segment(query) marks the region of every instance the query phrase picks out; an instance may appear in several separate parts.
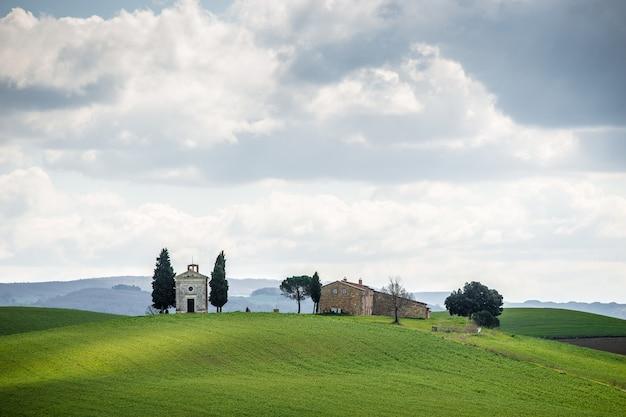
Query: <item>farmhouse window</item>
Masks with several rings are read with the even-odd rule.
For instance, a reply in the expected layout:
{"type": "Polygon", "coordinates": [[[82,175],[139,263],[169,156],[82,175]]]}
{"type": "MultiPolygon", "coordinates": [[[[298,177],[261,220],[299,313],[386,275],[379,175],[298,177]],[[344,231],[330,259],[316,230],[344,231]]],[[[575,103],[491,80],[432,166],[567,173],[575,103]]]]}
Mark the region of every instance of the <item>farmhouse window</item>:
{"type": "Polygon", "coordinates": [[[344,288],[343,287],[342,292],[343,295],[347,295],[347,290],[348,289],[344,288]]]}
{"type": "Polygon", "coordinates": [[[193,291],[193,287],[191,286],[189,287],[188,288],[189,291],[193,291]]]}
{"type": "Polygon", "coordinates": [[[333,288],[332,290],[332,294],[335,295],[339,294],[338,293],[338,292],[337,288],[333,288]]]}

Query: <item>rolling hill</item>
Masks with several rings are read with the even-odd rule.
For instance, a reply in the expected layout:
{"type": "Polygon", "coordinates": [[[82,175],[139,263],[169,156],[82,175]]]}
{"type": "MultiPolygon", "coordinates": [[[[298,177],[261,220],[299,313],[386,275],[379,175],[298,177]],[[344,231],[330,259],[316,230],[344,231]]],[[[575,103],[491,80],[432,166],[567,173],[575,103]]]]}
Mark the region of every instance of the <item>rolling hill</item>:
{"type": "Polygon", "coordinates": [[[167,315],[152,317],[126,317],[46,330],[0,336],[0,394],[1,414],[15,416],[40,415],[88,416],[107,415],[143,416],[156,414],[174,416],[211,415],[261,416],[266,415],[455,416],[621,416],[626,408],[626,360],[620,356],[524,336],[514,337],[498,331],[485,331],[482,335],[431,333],[430,328],[433,323],[463,326],[463,320],[439,315],[432,320],[405,320],[402,326],[391,325],[387,317],[340,317],[300,315],[227,313],[204,315],[167,315]],[[553,354],[551,367],[518,353],[520,341],[533,352],[537,346],[553,354]]]}
{"type": "Polygon", "coordinates": [[[538,337],[555,338],[594,337],[611,336],[626,336],[626,320],[578,311],[560,309],[514,308],[505,308],[500,320],[502,330],[518,334],[538,337]]]}
{"type": "Polygon", "coordinates": [[[0,307],[0,336],[18,333],[48,329],[85,323],[98,322],[111,319],[119,316],[88,311],[46,308],[46,309],[27,307],[0,307]]]}

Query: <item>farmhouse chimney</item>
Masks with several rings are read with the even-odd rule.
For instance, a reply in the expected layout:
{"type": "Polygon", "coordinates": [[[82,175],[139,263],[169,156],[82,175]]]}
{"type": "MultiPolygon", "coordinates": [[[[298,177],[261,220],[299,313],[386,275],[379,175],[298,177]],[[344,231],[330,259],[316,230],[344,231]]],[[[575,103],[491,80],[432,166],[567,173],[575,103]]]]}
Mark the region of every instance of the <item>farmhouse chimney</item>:
{"type": "Polygon", "coordinates": [[[347,277],[344,277],[342,281],[345,282],[347,282],[347,277]]]}
{"type": "Polygon", "coordinates": [[[198,264],[189,264],[188,267],[188,271],[190,271],[194,272],[199,273],[199,269],[198,264]]]}
{"type": "Polygon", "coordinates": [[[364,285],[362,283],[362,279],[360,278],[359,277],[358,284],[360,285],[364,285]]]}

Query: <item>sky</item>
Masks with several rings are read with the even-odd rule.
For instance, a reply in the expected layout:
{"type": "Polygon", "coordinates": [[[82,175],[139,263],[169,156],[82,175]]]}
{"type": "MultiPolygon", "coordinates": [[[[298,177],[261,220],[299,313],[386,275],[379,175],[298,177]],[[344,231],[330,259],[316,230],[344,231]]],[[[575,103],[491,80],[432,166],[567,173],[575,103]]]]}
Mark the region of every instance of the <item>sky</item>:
{"type": "Polygon", "coordinates": [[[626,28],[626,3],[620,0],[441,0],[404,2],[392,0],[194,1],[6,1],[0,4],[0,282],[43,281],[119,275],[151,275],[159,250],[167,246],[178,272],[194,259],[207,274],[220,250],[226,253],[229,278],[275,278],[319,272],[323,282],[347,277],[377,287],[398,276],[410,291],[452,290],[474,279],[499,290],[508,301],[538,300],[626,302],[626,28]]]}

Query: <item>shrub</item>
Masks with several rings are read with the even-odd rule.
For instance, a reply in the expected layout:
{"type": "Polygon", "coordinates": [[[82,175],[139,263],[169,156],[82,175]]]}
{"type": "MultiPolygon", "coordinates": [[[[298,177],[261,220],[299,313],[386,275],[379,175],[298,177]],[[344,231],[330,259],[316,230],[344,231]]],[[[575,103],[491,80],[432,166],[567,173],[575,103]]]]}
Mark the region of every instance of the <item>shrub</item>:
{"type": "Polygon", "coordinates": [[[492,315],[488,310],[482,310],[473,314],[472,317],[473,320],[477,325],[489,328],[499,327],[500,323],[498,318],[492,315]]]}

